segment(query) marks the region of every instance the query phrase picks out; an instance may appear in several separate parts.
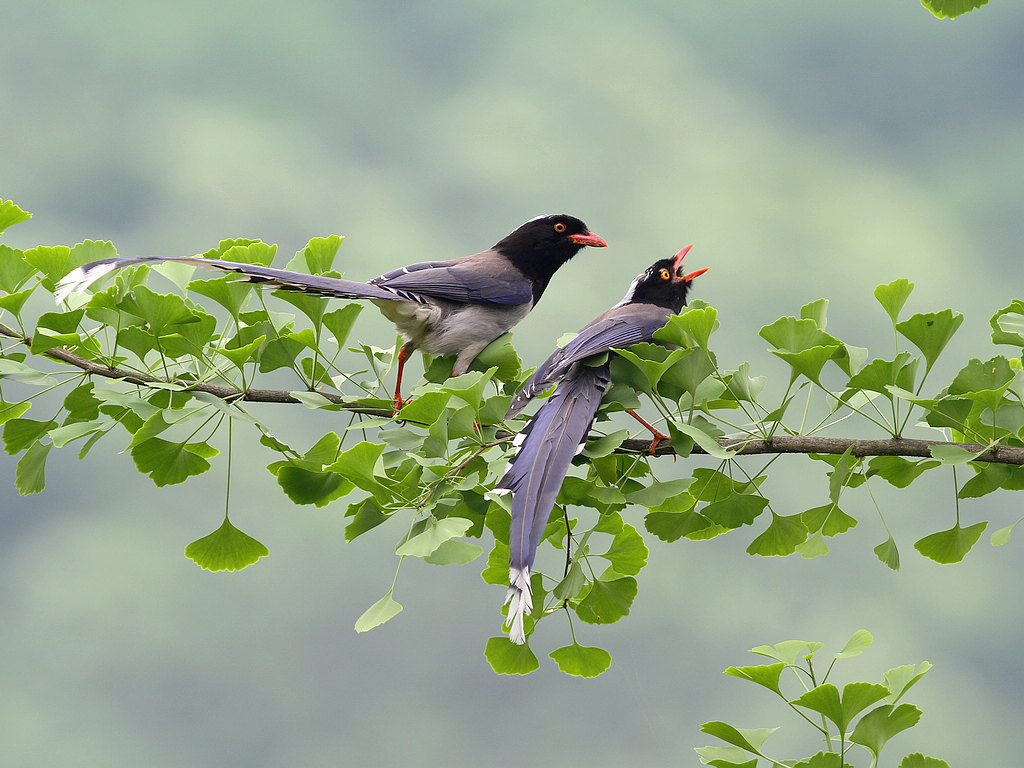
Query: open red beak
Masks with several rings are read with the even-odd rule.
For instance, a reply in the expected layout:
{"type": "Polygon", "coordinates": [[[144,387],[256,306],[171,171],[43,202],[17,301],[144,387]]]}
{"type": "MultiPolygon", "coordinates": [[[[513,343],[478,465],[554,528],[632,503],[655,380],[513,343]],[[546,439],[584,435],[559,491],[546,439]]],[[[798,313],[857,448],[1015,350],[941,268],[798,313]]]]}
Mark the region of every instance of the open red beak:
{"type": "MultiPolygon", "coordinates": [[[[693,245],[691,244],[680,250],[675,256],[673,264],[673,272],[677,271],[688,252],[692,249],[693,245]]],[[[687,282],[691,281],[708,270],[710,268],[704,268],[685,275],[681,278],[676,278],[687,282]]]]}
{"type": "Polygon", "coordinates": [[[573,234],[568,238],[578,245],[596,247],[607,247],[607,242],[601,237],[591,232],[587,232],[582,234],[573,234]]]}
{"type": "Polygon", "coordinates": [[[679,270],[678,269],[687,254],[694,246],[692,244],[685,247],[678,252],[675,256],[673,264],[673,271],[679,270]]]}

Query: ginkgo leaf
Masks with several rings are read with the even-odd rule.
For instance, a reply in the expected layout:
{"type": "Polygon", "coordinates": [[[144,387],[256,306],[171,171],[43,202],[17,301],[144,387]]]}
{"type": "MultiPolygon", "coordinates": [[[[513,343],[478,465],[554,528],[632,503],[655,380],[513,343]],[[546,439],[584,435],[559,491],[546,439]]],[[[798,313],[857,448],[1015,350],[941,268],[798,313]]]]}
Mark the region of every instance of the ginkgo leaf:
{"type": "Polygon", "coordinates": [[[235,527],[226,517],[221,526],[212,533],[189,544],[185,549],[185,555],[206,570],[214,571],[227,570],[240,570],[254,563],[260,558],[269,555],[268,547],[235,527]]]}

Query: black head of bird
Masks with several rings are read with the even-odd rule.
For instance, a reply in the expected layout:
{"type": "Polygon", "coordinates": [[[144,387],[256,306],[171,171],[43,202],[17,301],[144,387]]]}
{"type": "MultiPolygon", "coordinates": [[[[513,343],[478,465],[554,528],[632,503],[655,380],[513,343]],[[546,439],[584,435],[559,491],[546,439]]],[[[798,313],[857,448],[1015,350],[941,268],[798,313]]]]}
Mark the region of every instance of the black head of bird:
{"type": "Polygon", "coordinates": [[[685,305],[691,282],[698,276],[706,272],[708,267],[689,273],[684,272],[682,262],[693,245],[681,249],[673,258],[668,258],[657,261],[635,279],[627,295],[621,304],[632,303],[651,304],[668,309],[674,314],[679,313],[685,305]]]}
{"type": "Polygon", "coordinates": [[[565,214],[552,214],[537,217],[526,222],[495,244],[492,249],[506,258],[520,270],[533,284],[533,303],[536,304],[554,273],[563,265],[585,247],[607,247],[607,241],[590,231],[584,222],[573,216],[565,214]]]}

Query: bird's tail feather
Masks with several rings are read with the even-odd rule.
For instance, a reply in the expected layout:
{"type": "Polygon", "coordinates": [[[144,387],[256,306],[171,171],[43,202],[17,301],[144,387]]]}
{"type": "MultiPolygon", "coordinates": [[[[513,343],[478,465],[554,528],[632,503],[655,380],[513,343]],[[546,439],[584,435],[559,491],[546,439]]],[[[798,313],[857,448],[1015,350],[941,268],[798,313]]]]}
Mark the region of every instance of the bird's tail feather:
{"type": "Polygon", "coordinates": [[[239,280],[257,283],[267,287],[275,287],[340,298],[360,298],[405,301],[410,300],[385,288],[370,284],[338,278],[319,276],[262,266],[215,259],[208,259],[197,257],[164,257],[143,256],[139,257],[120,257],[94,262],[75,269],[59,281],[55,293],[58,304],[75,292],[82,292],[98,279],[125,266],[143,263],[175,262],[189,264],[219,271],[236,274],[239,280]]]}
{"type": "Polygon", "coordinates": [[[575,365],[559,384],[555,391],[524,429],[518,451],[496,489],[509,489],[513,492],[510,534],[510,587],[508,591],[510,636],[513,642],[525,642],[522,615],[532,609],[529,575],[535,555],[559,490],[566,475],[572,459],[585,441],[603,395],[610,383],[609,366],[575,365]]]}
{"type": "Polygon", "coordinates": [[[509,575],[509,581],[510,585],[506,595],[505,603],[509,605],[508,615],[505,625],[509,632],[510,639],[513,643],[521,645],[526,642],[525,627],[525,615],[533,610],[532,591],[530,583],[530,570],[528,566],[522,569],[510,568],[509,575]]]}
{"type": "Polygon", "coordinates": [[[536,397],[544,391],[550,384],[550,382],[543,382],[543,377],[537,375],[541,371],[538,369],[519,392],[513,398],[506,413],[505,418],[510,419],[518,415],[532,399],[536,397]]]}

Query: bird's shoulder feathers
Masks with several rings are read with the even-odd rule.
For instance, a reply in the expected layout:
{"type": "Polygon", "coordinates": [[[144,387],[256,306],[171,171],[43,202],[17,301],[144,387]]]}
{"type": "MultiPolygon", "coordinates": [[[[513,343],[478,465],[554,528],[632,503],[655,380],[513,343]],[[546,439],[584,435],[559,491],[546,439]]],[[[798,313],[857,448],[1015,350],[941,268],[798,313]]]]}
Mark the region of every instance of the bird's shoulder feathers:
{"type": "Polygon", "coordinates": [[[416,263],[384,274],[368,282],[393,291],[401,296],[420,301],[433,299],[461,303],[474,303],[508,305],[526,304],[532,301],[533,291],[531,282],[501,254],[489,249],[480,253],[453,260],[416,263]]]}

